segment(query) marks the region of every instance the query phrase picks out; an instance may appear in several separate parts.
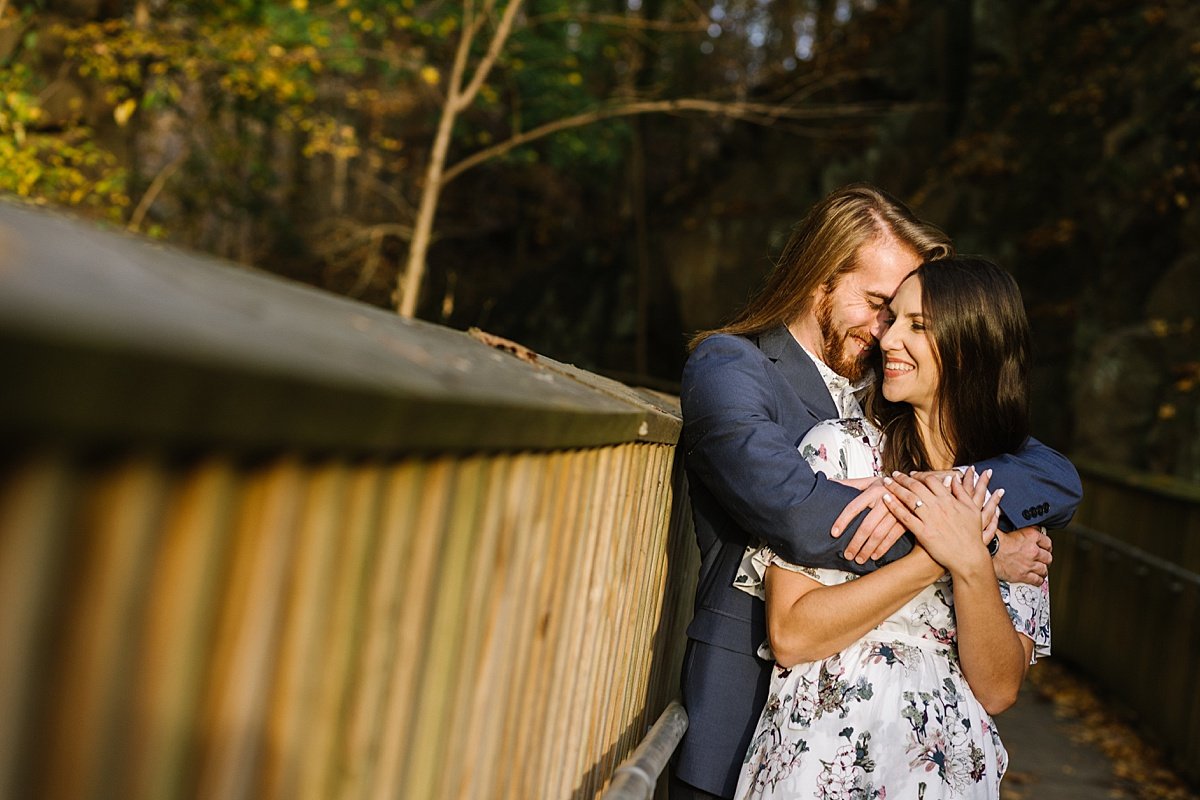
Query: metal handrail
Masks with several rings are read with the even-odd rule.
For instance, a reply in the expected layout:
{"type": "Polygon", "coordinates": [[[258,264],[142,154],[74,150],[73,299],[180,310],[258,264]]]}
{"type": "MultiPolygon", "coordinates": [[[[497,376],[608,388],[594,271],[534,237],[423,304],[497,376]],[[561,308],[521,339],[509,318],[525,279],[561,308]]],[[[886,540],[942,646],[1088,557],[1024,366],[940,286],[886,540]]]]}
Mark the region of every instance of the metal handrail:
{"type": "Polygon", "coordinates": [[[658,780],[688,727],[687,713],[678,701],[672,701],[663,712],[635,750],[616,769],[609,787],[602,796],[602,800],[646,800],[652,796],[658,780]]]}

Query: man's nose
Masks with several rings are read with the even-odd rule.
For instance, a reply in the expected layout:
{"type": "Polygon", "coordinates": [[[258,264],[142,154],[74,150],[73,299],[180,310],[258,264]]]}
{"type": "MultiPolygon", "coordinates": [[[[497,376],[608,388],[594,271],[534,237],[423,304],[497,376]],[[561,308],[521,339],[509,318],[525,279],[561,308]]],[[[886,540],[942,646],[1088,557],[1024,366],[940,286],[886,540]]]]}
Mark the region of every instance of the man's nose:
{"type": "Polygon", "coordinates": [[[875,317],[869,329],[873,337],[882,344],[883,339],[889,329],[888,315],[887,312],[879,312],[875,317]]]}

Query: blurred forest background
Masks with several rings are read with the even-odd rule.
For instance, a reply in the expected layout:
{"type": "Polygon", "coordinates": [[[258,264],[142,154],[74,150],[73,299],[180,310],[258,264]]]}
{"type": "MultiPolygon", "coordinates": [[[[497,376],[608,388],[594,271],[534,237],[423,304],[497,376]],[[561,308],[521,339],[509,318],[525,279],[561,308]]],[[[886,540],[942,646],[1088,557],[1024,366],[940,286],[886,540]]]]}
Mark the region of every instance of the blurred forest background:
{"type": "Polygon", "coordinates": [[[225,0],[0,2],[0,190],[390,308],[409,305],[419,317],[458,328],[478,326],[556,358],[631,380],[667,386],[679,376],[687,334],[727,318],[758,284],[792,225],[828,190],[855,180],[871,180],[902,197],[953,235],[961,251],[991,256],[1016,274],[1025,295],[1036,338],[1036,432],[1076,456],[1200,481],[1200,3],[1120,0],[603,0],[225,0]]]}

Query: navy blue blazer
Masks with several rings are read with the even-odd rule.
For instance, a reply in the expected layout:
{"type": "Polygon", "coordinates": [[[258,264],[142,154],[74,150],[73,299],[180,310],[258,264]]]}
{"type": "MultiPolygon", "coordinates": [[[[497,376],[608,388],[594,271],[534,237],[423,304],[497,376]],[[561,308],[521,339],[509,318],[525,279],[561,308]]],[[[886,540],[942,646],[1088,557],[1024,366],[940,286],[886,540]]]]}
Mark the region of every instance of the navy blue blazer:
{"type": "MultiPolygon", "coordinates": [[[[741,764],[767,693],[771,666],[754,655],[766,637],[765,604],[731,585],[747,544],[765,541],[790,562],[866,573],[909,552],[912,543],[906,535],[882,560],[859,565],[840,555],[865,511],[839,539],[830,535],[832,524],[857,491],[816,474],[798,452],[797,445],[815,423],[837,417],[837,411],[816,366],[784,326],[753,337],[715,334],[701,342],[688,359],[682,377],[683,446],[701,565],[681,687],[690,725],[677,755],[676,774],[684,781],[714,794],[731,798],[741,764]]],[[[980,462],[978,470],[993,468],[992,487],[1003,487],[1002,526],[1011,529],[1008,519],[1060,528],[1070,520],[1082,494],[1076,469],[1060,454],[1031,438],[1022,452],[980,462]]]]}

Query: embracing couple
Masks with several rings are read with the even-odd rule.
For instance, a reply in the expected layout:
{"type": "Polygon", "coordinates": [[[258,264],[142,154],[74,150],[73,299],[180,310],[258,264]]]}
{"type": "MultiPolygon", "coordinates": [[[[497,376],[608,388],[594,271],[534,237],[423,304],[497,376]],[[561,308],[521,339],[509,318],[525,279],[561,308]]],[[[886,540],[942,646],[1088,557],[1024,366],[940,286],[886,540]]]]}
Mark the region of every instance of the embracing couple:
{"type": "Polygon", "coordinates": [[[990,715],[1012,705],[1030,662],[1050,651],[1047,526],[1064,526],[1081,497],[1078,475],[1067,459],[1029,436],[1028,383],[1030,336],[1019,290],[1011,276],[984,259],[956,257],[949,239],[894,198],[871,186],[853,184],[829,195],[797,226],[762,290],[729,325],[696,337],[682,380],[683,444],[702,563],[681,684],[690,724],[674,765],[670,796],[681,798],[997,798],[1008,759],[990,715]]]}

